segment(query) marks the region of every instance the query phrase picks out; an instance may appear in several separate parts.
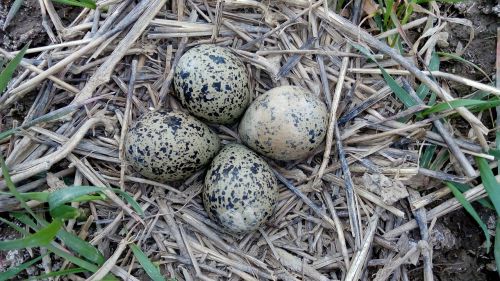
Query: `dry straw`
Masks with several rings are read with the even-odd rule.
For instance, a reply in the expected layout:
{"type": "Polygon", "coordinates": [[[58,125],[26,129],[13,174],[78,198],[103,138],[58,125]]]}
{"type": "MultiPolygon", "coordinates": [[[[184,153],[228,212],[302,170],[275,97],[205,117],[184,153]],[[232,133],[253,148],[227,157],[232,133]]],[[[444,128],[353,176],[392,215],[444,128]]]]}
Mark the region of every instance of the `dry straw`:
{"type": "MultiPolygon", "coordinates": [[[[126,280],[139,280],[138,264],[126,247],[129,237],[137,237],[144,252],[159,264],[163,273],[181,280],[372,280],[386,280],[394,271],[407,276],[408,271],[399,269],[420,258],[421,267],[416,270],[426,281],[433,280],[428,223],[461,207],[445,187],[413,189],[418,181],[427,178],[468,182],[479,173],[470,163],[471,155],[492,158],[481,150],[488,146],[484,136],[489,131],[477,115],[462,107],[440,115],[431,115],[415,123],[406,118],[429,107],[421,104],[407,110],[395,99],[377,67],[351,46],[356,44],[369,48],[381,64],[390,65],[386,71],[415,98],[413,89],[423,82],[441,101],[452,102],[455,98],[441,82],[452,81],[496,95],[500,94],[497,88],[450,73],[433,72],[389,47],[384,39],[402,32],[427,33],[414,48],[424,56],[436,48],[435,36],[451,19],[442,17],[434,10],[400,27],[379,34],[365,29],[373,22],[363,11],[363,4],[370,1],[354,1],[343,10],[343,15],[360,14],[360,26],[332,11],[338,1],[280,0],[276,1],[226,0],[156,0],[150,1],[104,0],[97,3],[100,10],[83,9],[73,22],[65,27],[50,1],[39,1],[44,13],[44,27],[53,43],[29,49],[30,59],[22,60],[22,68],[0,100],[2,115],[18,103],[30,108],[22,124],[40,118],[59,108],[68,107],[64,114],[18,131],[14,136],[3,140],[1,146],[14,181],[22,192],[48,189],[46,180],[33,177],[48,171],[56,178],[64,177],[75,184],[119,187],[134,195],[146,214],[143,220],[124,202],[110,191],[105,193],[110,200],[79,205],[92,213],[85,223],[71,222],[68,227],[101,249],[107,258],[105,265],[87,280],[98,280],[109,272],[126,280]],[[183,183],[169,185],[141,178],[124,161],[124,134],[136,117],[153,108],[182,108],[173,96],[172,71],[183,52],[194,45],[211,43],[232,48],[245,62],[250,74],[253,93],[257,96],[273,86],[289,84],[305,87],[325,100],[331,113],[327,138],[323,144],[306,159],[291,163],[276,163],[269,160],[282,184],[275,214],[271,221],[256,232],[236,237],[226,233],[208,219],[199,196],[203,172],[183,183]],[[444,169],[435,171],[418,167],[421,150],[432,143],[438,151],[453,151],[453,161],[444,169]],[[366,175],[378,177],[386,185],[405,195],[391,201],[384,192],[366,184],[366,175]],[[470,132],[459,134],[441,120],[456,112],[470,125],[470,132]],[[407,236],[408,232],[418,227],[421,235],[407,236]]],[[[212,126],[225,141],[238,141],[236,126],[212,126]]],[[[481,184],[465,193],[466,200],[473,201],[486,196],[481,184]]],[[[11,198],[2,195],[0,202],[2,212],[19,208],[11,198]]],[[[15,53],[0,49],[1,57],[11,59],[15,53]]],[[[0,189],[7,188],[2,179],[0,189]]],[[[402,280],[413,279],[403,275],[402,280]]]]}

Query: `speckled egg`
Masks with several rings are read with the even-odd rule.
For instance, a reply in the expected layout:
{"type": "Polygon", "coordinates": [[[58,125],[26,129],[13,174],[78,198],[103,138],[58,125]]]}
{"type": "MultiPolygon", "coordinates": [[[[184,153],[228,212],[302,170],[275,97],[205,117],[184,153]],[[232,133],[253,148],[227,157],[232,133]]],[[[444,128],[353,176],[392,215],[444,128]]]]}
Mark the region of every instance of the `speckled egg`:
{"type": "Polygon", "coordinates": [[[162,182],[180,180],[189,177],[206,164],[216,155],[220,148],[220,141],[217,135],[209,129],[206,125],[195,118],[183,112],[169,111],[156,111],[147,113],[140,117],[130,129],[126,137],[126,158],[135,170],[145,177],[162,182]]]}
{"type": "Polygon", "coordinates": [[[228,231],[235,233],[243,233],[255,230],[261,225],[269,219],[273,212],[278,195],[278,188],[277,181],[272,170],[264,160],[263,160],[254,152],[242,145],[236,144],[230,144],[225,146],[215,158],[210,166],[205,179],[205,184],[203,192],[203,197],[204,205],[210,217],[228,231]]]}
{"type": "Polygon", "coordinates": [[[324,138],[327,130],[328,114],[325,104],[317,97],[305,89],[295,86],[282,86],[270,90],[260,96],[249,106],[242,119],[239,126],[239,133],[243,142],[256,151],[264,155],[277,160],[291,160],[300,159],[307,156],[313,150],[320,145],[324,138]]]}
{"type": "Polygon", "coordinates": [[[247,107],[250,101],[249,79],[244,65],[240,59],[232,53],[229,49],[213,45],[199,45],[186,52],[180,59],[175,69],[174,78],[174,84],[177,95],[183,106],[189,110],[192,114],[205,120],[213,123],[224,124],[228,124],[232,123],[241,116],[247,107]]]}

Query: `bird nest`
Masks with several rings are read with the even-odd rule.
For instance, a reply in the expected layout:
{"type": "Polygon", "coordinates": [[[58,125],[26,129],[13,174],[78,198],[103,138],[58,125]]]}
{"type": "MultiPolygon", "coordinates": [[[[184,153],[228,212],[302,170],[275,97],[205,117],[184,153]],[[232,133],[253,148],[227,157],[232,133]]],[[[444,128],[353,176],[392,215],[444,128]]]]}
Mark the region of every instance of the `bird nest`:
{"type": "MultiPolygon", "coordinates": [[[[107,261],[95,271],[70,275],[70,280],[97,280],[110,273],[124,280],[150,280],[129,247],[133,242],[158,266],[163,276],[180,280],[352,280],[365,279],[386,280],[393,274],[408,276],[408,264],[424,266],[414,274],[432,278],[432,228],[437,218],[462,207],[442,181],[469,182],[478,175],[472,156],[494,159],[484,152],[489,146],[483,118],[463,107],[452,106],[430,113],[429,96],[446,105],[454,102],[455,98],[445,82],[452,81],[497,96],[500,90],[486,84],[432,69],[433,53],[440,43],[443,24],[461,24],[468,33],[471,26],[467,21],[440,16],[437,5],[426,8],[414,4],[415,14],[405,24],[381,32],[375,23],[373,1],[353,1],[335,10],[336,1],[281,0],[277,1],[228,0],[224,1],[197,0],[152,1],[100,0],[96,10],[84,9],[69,25],[64,25],[50,2],[45,0],[43,25],[54,42],[28,49],[20,68],[0,99],[0,109],[4,117],[4,130],[14,128],[0,144],[10,175],[19,192],[52,191],[75,186],[95,186],[104,188],[102,199],[72,204],[84,215],[65,222],[66,231],[76,234],[99,249],[107,261]],[[154,109],[184,110],[173,93],[173,70],[182,54],[198,44],[215,44],[228,47],[241,58],[248,70],[253,99],[271,88],[283,85],[297,85],[309,90],[324,101],[330,113],[326,140],[304,160],[284,162],[265,159],[275,170],[280,183],[279,197],[273,217],[257,231],[243,235],[230,235],[209,219],[202,203],[203,170],[183,182],[170,183],[156,182],[142,177],[129,166],[124,156],[124,139],[128,129],[139,116],[154,109]],[[21,103],[27,108],[20,122],[11,118],[8,111],[21,103]],[[144,215],[115,192],[116,188],[133,196],[144,215]],[[396,36],[404,39],[402,51],[389,47],[396,36]]],[[[225,143],[240,142],[236,125],[209,125],[225,143]]],[[[75,268],[75,264],[56,255],[48,255],[43,267],[47,271],[75,268]]],[[[5,214],[23,208],[13,196],[4,194],[0,199],[0,210],[5,214]]],[[[479,185],[463,193],[466,200],[473,201],[487,196],[483,186],[479,185]]],[[[44,203],[33,200],[26,203],[38,212],[47,211],[44,203]]],[[[16,53],[0,50],[4,58],[12,59],[16,53]]],[[[59,248],[72,252],[67,245],[56,239],[59,248]]],[[[4,177],[0,183],[0,190],[6,190],[7,183],[4,177]]],[[[41,255],[43,250],[37,249],[32,255],[41,255]]]]}

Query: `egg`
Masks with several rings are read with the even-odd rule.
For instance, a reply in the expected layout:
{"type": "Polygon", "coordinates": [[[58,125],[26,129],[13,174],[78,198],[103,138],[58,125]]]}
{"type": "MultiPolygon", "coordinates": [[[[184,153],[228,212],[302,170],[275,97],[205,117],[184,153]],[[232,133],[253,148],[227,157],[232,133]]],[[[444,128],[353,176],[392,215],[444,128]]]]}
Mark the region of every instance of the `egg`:
{"type": "Polygon", "coordinates": [[[232,123],[240,117],[248,106],[250,101],[249,79],[244,65],[241,60],[228,49],[226,48],[213,45],[198,45],[185,53],[180,59],[175,69],[174,76],[174,85],[177,96],[183,106],[192,114],[200,118],[213,123],[222,124],[228,124],[232,123]]]}
{"type": "Polygon", "coordinates": [[[145,177],[154,180],[164,182],[184,179],[192,175],[210,161],[220,149],[220,141],[217,135],[202,122],[187,114],[182,112],[160,110],[147,113],[140,117],[129,130],[126,137],[126,157],[128,161],[135,170],[145,177]]]}
{"type": "Polygon", "coordinates": [[[324,138],[327,130],[328,112],[325,104],[317,97],[305,89],[297,86],[280,86],[272,89],[255,99],[244,114],[239,126],[239,133],[242,141],[254,150],[264,155],[277,160],[294,160],[304,158],[320,145],[324,138]]]}
{"type": "Polygon", "coordinates": [[[213,160],[206,174],[203,192],[203,202],[209,217],[230,232],[238,234],[249,232],[255,230],[268,220],[273,213],[278,195],[278,186],[274,173],[267,163],[254,152],[240,144],[227,144],[213,160]]]}

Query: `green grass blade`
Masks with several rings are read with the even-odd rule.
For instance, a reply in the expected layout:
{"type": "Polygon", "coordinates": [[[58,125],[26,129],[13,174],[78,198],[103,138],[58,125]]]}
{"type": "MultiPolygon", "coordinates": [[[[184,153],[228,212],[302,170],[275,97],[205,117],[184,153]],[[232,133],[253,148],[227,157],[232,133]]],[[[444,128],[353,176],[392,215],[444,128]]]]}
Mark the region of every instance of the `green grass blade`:
{"type": "Polygon", "coordinates": [[[390,16],[393,11],[393,8],[394,0],[384,0],[385,4],[384,21],[384,25],[387,31],[388,28],[389,30],[389,22],[390,16]]]}
{"type": "MultiPolygon", "coordinates": [[[[490,149],[488,152],[489,155],[494,156],[496,160],[500,160],[500,150],[498,149],[490,149]]],[[[497,136],[497,139],[500,140],[500,136],[497,136]]],[[[497,147],[499,147],[498,145],[497,143],[497,147]]]]}
{"type": "MultiPolygon", "coordinates": [[[[494,207],[491,202],[488,198],[482,198],[477,200],[477,202],[481,204],[484,207],[493,210],[495,210],[494,207]]],[[[459,191],[463,193],[471,189],[470,185],[458,183],[453,182],[454,186],[459,189],[459,191]]]]}
{"type": "Polygon", "coordinates": [[[0,153],[0,164],[2,171],[3,176],[5,180],[7,186],[9,190],[15,197],[20,203],[20,205],[34,217],[36,217],[36,216],[29,206],[27,205],[25,201],[22,197],[13,183],[2,155],[0,153]]]}
{"type": "Polygon", "coordinates": [[[53,0],[51,1],[56,2],[68,5],[75,6],[92,9],[96,9],[96,5],[94,1],[88,0],[53,0]]]}
{"type": "MultiPolygon", "coordinates": [[[[463,2],[467,0],[436,0],[436,2],[449,3],[447,4],[458,3],[463,2]]],[[[417,0],[416,3],[419,4],[429,3],[432,0],[417,0]]]]}
{"type": "Polygon", "coordinates": [[[0,281],[11,280],[15,277],[21,272],[30,267],[37,262],[43,258],[43,256],[39,256],[39,257],[24,263],[20,265],[10,269],[4,272],[0,273],[0,281]]]}
{"type": "MultiPolygon", "coordinates": [[[[73,234],[62,229],[57,233],[57,237],[62,240],[67,247],[78,254],[86,259],[95,263],[101,266],[104,262],[104,258],[99,250],[92,245],[86,241],[73,234]]],[[[29,218],[26,214],[18,213],[13,215],[14,217],[26,225],[27,225],[36,230],[37,226],[35,222],[29,218]]],[[[83,266],[86,264],[81,265],[77,264],[81,267],[91,270],[87,267],[83,266]]],[[[42,220],[42,223],[46,223],[46,222],[42,220]]]]}
{"type": "Polygon", "coordinates": [[[437,147],[436,145],[430,145],[425,148],[424,152],[421,157],[420,162],[420,166],[423,168],[429,168],[431,162],[437,147]]]}
{"type": "Polygon", "coordinates": [[[488,110],[500,104],[500,99],[496,97],[495,97],[488,100],[487,99],[485,104],[483,104],[472,106],[468,109],[472,112],[482,112],[486,110],[488,110]]]}
{"type": "Polygon", "coordinates": [[[138,261],[151,279],[154,281],[165,281],[164,277],[160,272],[159,268],[153,264],[139,247],[135,244],[131,244],[130,247],[138,261]]]}
{"type": "MultiPolygon", "coordinates": [[[[41,202],[47,202],[48,192],[29,192],[27,193],[20,193],[21,198],[26,201],[33,200],[35,200],[41,202]]],[[[8,192],[0,192],[0,195],[10,195],[10,196],[14,194],[12,194],[8,192]]]]}
{"type": "MultiPolygon", "coordinates": [[[[83,196],[94,193],[102,193],[104,189],[100,187],[86,186],[71,186],[54,192],[50,194],[48,198],[49,206],[51,210],[60,206],[64,205],[65,203],[78,201],[89,198],[83,196]]],[[[145,215],[139,204],[127,193],[119,189],[110,189],[114,192],[122,196],[133,208],[139,215],[145,215]]]]}
{"type": "MultiPolygon", "coordinates": [[[[91,263],[77,257],[72,254],[53,245],[51,244],[44,247],[56,255],[74,264],[91,272],[95,272],[99,269],[97,266],[91,263]]],[[[20,221],[32,227],[35,226],[36,229],[36,225],[27,215],[18,213],[13,215],[20,221]]],[[[22,234],[26,235],[30,234],[27,231],[13,223],[6,220],[0,217],[0,221],[4,222],[22,234]]]]}
{"type": "MultiPolygon", "coordinates": [[[[430,62],[428,67],[430,71],[435,71],[439,70],[440,63],[439,56],[434,52],[433,51],[430,62]]],[[[424,84],[420,84],[416,91],[417,95],[419,96],[422,101],[424,101],[430,91],[428,87],[424,84]]],[[[434,104],[432,103],[428,103],[428,105],[432,106],[434,104]]]]}
{"type": "Polygon", "coordinates": [[[432,163],[429,168],[431,170],[439,170],[449,159],[449,151],[447,150],[441,150],[437,155],[435,160],[432,163]]]}
{"type": "Polygon", "coordinates": [[[367,49],[360,45],[356,44],[352,44],[355,48],[376,63],[381,71],[384,79],[396,96],[407,108],[417,105],[417,102],[413,100],[409,94],[394,80],[376,60],[370,53],[367,49]]]}
{"type": "Polygon", "coordinates": [[[73,268],[69,269],[51,272],[46,274],[41,274],[43,275],[29,277],[27,280],[45,280],[49,278],[47,277],[65,276],[66,275],[75,274],[85,272],[87,272],[87,270],[80,268],[73,268]]]}
{"type": "Polygon", "coordinates": [[[20,63],[25,53],[29,46],[29,44],[26,44],[21,50],[7,65],[4,70],[0,73],[0,95],[4,92],[7,87],[8,83],[12,78],[12,76],[15,70],[20,63]]]}
{"type": "MultiPolygon", "coordinates": [[[[494,249],[494,253],[495,261],[497,269],[499,269],[500,267],[500,219],[499,221],[497,217],[496,230],[496,232],[494,249]]],[[[497,271],[498,273],[498,270],[497,271]]]]}
{"type": "Polygon", "coordinates": [[[52,218],[62,219],[65,220],[74,219],[79,218],[80,214],[79,210],[70,206],[66,205],[62,205],[57,207],[56,208],[50,209],[50,214],[52,218]]]}
{"type": "Polygon", "coordinates": [[[33,234],[27,235],[25,238],[5,241],[0,241],[0,250],[7,250],[20,249],[34,247],[38,247],[48,245],[52,241],[53,241],[57,233],[62,227],[62,220],[55,220],[46,227],[40,230],[33,234]]]}
{"type": "Polygon", "coordinates": [[[23,228],[15,224],[0,217],[0,222],[2,222],[8,225],[12,228],[16,230],[18,232],[22,234],[28,234],[23,228]]]}
{"type": "Polygon", "coordinates": [[[479,157],[475,157],[477,163],[478,163],[481,179],[484,187],[498,215],[500,214],[500,186],[493,174],[486,160],[479,157]]]}
{"type": "Polygon", "coordinates": [[[10,9],[4,21],[3,30],[5,30],[9,25],[12,20],[15,16],[19,10],[24,0],[15,0],[10,9]]]}
{"type": "Polygon", "coordinates": [[[79,197],[90,194],[99,192],[103,189],[99,187],[87,186],[71,186],[66,188],[57,190],[51,193],[48,197],[49,209],[52,210],[67,203],[79,198],[79,197]]]}
{"type": "Polygon", "coordinates": [[[446,182],[446,184],[450,189],[455,197],[469,214],[470,214],[479,225],[483,231],[484,234],[486,238],[486,249],[488,253],[491,246],[490,234],[489,234],[487,226],[485,224],[481,219],[471,204],[467,200],[464,196],[453,183],[449,182],[446,182]]]}
{"type": "Polygon", "coordinates": [[[88,242],[75,235],[64,230],[61,230],[57,235],[69,248],[77,253],[81,256],[90,261],[95,263],[100,266],[105,262],[104,257],[98,249],[88,242]]]}
{"type": "Polygon", "coordinates": [[[141,207],[135,200],[134,198],[127,193],[119,189],[112,189],[114,192],[122,196],[126,201],[126,202],[130,204],[131,206],[139,215],[144,216],[144,212],[141,207]]]}
{"type": "Polygon", "coordinates": [[[486,109],[494,107],[500,105],[500,100],[487,101],[467,99],[456,99],[449,102],[445,102],[437,104],[428,109],[421,112],[422,115],[427,115],[453,109],[460,107],[465,107],[469,108],[477,106],[482,106],[481,109],[486,109]]]}
{"type": "Polygon", "coordinates": [[[410,96],[407,91],[406,91],[387,73],[383,67],[379,66],[382,72],[383,77],[386,82],[391,89],[401,102],[408,108],[417,105],[417,102],[413,100],[410,96]]]}

